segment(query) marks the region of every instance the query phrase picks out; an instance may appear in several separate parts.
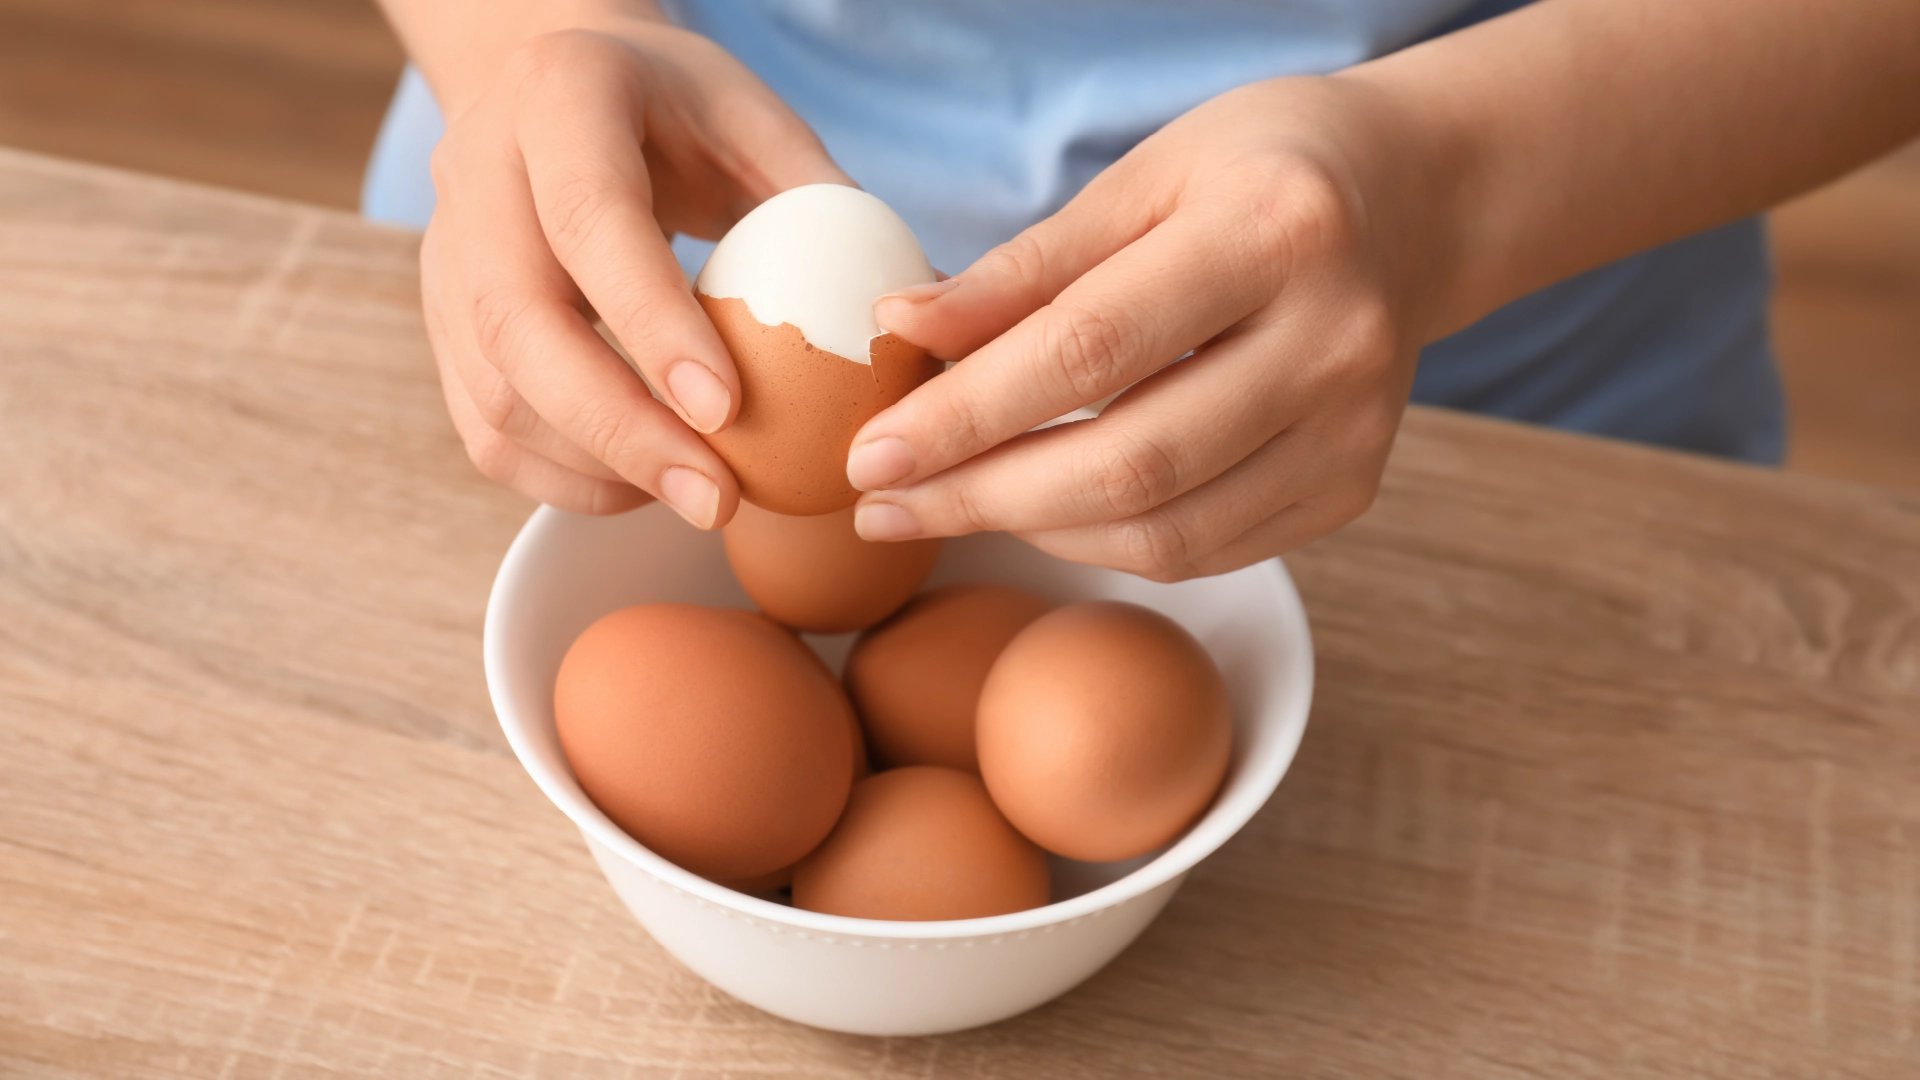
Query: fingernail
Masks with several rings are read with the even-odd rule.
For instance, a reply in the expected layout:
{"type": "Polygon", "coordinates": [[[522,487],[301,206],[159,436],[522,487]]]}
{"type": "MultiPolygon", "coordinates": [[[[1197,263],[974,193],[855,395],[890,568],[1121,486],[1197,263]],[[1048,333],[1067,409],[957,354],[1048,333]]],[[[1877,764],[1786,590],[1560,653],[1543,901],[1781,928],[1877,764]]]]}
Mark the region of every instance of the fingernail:
{"type": "Polygon", "coordinates": [[[666,380],[671,393],[685,415],[698,432],[707,433],[717,432],[725,421],[730,405],[730,398],[724,383],[710,370],[696,361],[684,361],[671,368],[666,380]]]}
{"type": "Polygon", "coordinates": [[[921,535],[921,529],[915,517],[905,508],[889,503],[871,503],[860,506],[856,512],[855,523],[857,535],[868,541],[881,542],[911,539],[921,535]]]}
{"type": "Polygon", "coordinates": [[[915,285],[885,295],[881,299],[898,299],[913,303],[919,303],[934,299],[951,291],[960,284],[958,278],[947,278],[942,280],[915,285]]]}
{"type": "Polygon", "coordinates": [[[858,490],[867,491],[879,489],[905,478],[915,470],[914,456],[908,444],[898,437],[884,437],[855,446],[850,452],[847,468],[848,482],[858,490]]]}
{"type": "Polygon", "coordinates": [[[888,312],[897,315],[903,314],[914,305],[930,301],[951,291],[960,284],[957,278],[947,279],[916,285],[885,295],[877,299],[873,308],[876,321],[884,329],[888,329],[888,312]]]}
{"type": "Polygon", "coordinates": [[[713,481],[694,469],[682,466],[673,466],[664,471],[660,481],[660,498],[691,524],[703,530],[711,528],[717,516],[719,492],[713,481]]]}

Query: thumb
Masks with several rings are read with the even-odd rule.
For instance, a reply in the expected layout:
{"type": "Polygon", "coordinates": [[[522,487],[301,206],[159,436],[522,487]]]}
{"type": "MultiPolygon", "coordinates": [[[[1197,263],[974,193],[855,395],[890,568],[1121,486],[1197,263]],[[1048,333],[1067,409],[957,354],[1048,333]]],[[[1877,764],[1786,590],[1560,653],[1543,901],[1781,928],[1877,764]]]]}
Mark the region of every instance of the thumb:
{"type": "Polygon", "coordinates": [[[1066,287],[1151,229],[1157,216],[1147,207],[1096,182],[1060,211],[992,250],[955,277],[908,288],[879,298],[873,309],[878,326],[946,361],[957,361],[1006,332],[1029,315],[1053,301],[1066,287]]]}

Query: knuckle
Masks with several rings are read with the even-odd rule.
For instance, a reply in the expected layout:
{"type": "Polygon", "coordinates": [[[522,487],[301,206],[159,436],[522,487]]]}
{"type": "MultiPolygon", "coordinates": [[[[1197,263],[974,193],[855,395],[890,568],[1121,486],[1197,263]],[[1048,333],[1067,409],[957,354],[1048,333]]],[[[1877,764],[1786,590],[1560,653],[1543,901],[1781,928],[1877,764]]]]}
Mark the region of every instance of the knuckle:
{"type": "Polygon", "coordinates": [[[1253,258],[1268,264],[1286,265],[1303,254],[1336,251],[1353,240],[1360,220],[1354,201],[1337,179],[1320,164],[1290,155],[1265,155],[1236,163],[1227,169],[1224,190],[1232,192],[1244,222],[1243,240],[1253,258]]]}
{"type": "Polygon", "coordinates": [[[1183,531],[1169,518],[1163,515],[1148,515],[1115,524],[1116,544],[1122,564],[1120,568],[1150,580],[1163,581],[1174,580],[1184,572],[1190,560],[1188,556],[1189,542],[1183,531]]]}
{"type": "Polygon", "coordinates": [[[637,493],[631,487],[609,481],[592,479],[584,512],[596,516],[605,516],[623,512],[637,505],[637,493]]]}
{"type": "Polygon", "coordinates": [[[1179,477],[1177,464],[1171,455],[1154,440],[1143,436],[1123,436],[1099,447],[1095,452],[1090,488],[1101,509],[1116,517],[1131,517],[1148,511],[1168,500],[1178,491],[1179,477]]]}
{"type": "Polygon", "coordinates": [[[1156,570],[1138,575],[1148,580],[1161,584],[1173,584],[1190,579],[1198,574],[1198,570],[1189,564],[1175,568],[1156,570]]]}
{"type": "Polygon", "coordinates": [[[516,474],[515,450],[510,441],[498,432],[490,428],[482,428],[463,436],[463,443],[470,460],[481,474],[495,482],[510,486],[516,474]]]}
{"type": "Polygon", "coordinates": [[[457,133],[450,131],[447,136],[442,138],[434,147],[429,156],[429,175],[435,190],[443,199],[451,189],[456,179],[464,172],[459,162],[462,140],[457,133]]]}
{"type": "Polygon", "coordinates": [[[1018,288],[1026,289],[1037,288],[1047,280],[1047,258],[1044,246],[1029,232],[1023,232],[989,252],[982,261],[992,276],[1009,280],[1018,288]]]}
{"type": "Polygon", "coordinates": [[[630,457],[640,435],[635,427],[635,413],[610,401],[602,400],[587,404],[577,416],[573,432],[580,447],[593,457],[624,475],[629,475],[619,464],[630,457]]]}
{"type": "Polygon", "coordinates": [[[482,289],[474,295],[472,310],[472,322],[476,341],[484,357],[504,372],[512,357],[518,354],[528,334],[532,307],[535,301],[519,289],[507,286],[482,289]]]}
{"type": "Polygon", "coordinates": [[[526,435],[535,419],[531,409],[512,385],[497,375],[484,378],[484,382],[473,395],[473,403],[483,423],[511,439],[526,435]]]}
{"type": "Polygon", "coordinates": [[[1001,435],[987,404],[968,394],[948,394],[939,412],[944,422],[937,425],[944,453],[939,457],[951,461],[963,460],[1001,442],[1001,435]]]}
{"type": "Polygon", "coordinates": [[[1387,304],[1379,297],[1366,297],[1350,304],[1343,320],[1341,335],[1346,351],[1371,368],[1390,368],[1399,355],[1401,338],[1400,329],[1387,304]]]}
{"type": "Polygon", "coordinates": [[[1400,331],[1384,305],[1365,298],[1345,302],[1345,311],[1321,330],[1326,359],[1307,378],[1307,383],[1321,392],[1351,401],[1357,397],[1378,402],[1385,412],[1397,416],[1398,406],[1407,394],[1401,383],[1406,373],[1400,331]]]}
{"type": "Polygon", "coordinates": [[[1396,440],[1402,415],[1397,399],[1376,399],[1363,404],[1348,424],[1349,437],[1358,451],[1369,460],[1383,459],[1396,440]]]}
{"type": "Polygon", "coordinates": [[[656,313],[665,302],[660,284],[632,262],[598,268],[594,283],[594,311],[630,355],[638,357],[684,352],[682,330],[677,323],[656,313]]]}
{"type": "Polygon", "coordinates": [[[950,507],[952,512],[965,526],[965,531],[972,532],[992,530],[995,526],[989,508],[982,503],[979,493],[966,484],[954,485],[950,492],[950,507]]]}
{"type": "Polygon", "coordinates": [[[1124,381],[1126,348],[1131,329],[1114,315],[1085,307],[1055,305],[1057,317],[1049,321],[1044,345],[1053,361],[1053,369],[1067,391],[1083,403],[1103,396],[1124,381]]]}
{"type": "Polygon", "coordinates": [[[544,202],[541,213],[544,230],[557,253],[576,251],[592,236],[596,234],[614,209],[623,186],[617,178],[606,176],[597,171],[576,165],[566,170],[557,180],[544,202]]]}
{"type": "Polygon", "coordinates": [[[1351,235],[1361,219],[1356,200],[1344,184],[1325,168],[1315,163],[1293,162],[1283,169],[1268,190],[1268,198],[1263,204],[1275,221],[1302,223],[1316,232],[1331,238],[1343,238],[1351,235]]]}

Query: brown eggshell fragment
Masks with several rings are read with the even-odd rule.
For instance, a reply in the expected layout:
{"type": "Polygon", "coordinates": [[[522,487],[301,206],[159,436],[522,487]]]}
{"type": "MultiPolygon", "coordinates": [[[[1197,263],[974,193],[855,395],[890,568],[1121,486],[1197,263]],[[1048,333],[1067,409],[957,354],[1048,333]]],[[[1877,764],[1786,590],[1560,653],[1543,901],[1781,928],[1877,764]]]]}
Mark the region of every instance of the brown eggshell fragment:
{"type": "Polygon", "coordinates": [[[753,878],[795,863],[827,835],[845,805],[854,767],[850,707],[825,666],[790,632],[753,612],[681,604],[649,604],[617,611],[592,624],[570,647],[558,672],[554,701],[558,740],[584,791],[614,823],[656,854],[716,882],[753,878]]]}
{"type": "Polygon", "coordinates": [[[1206,809],[1224,778],[1231,747],[1231,708],[1225,683],[1205,649],[1180,625],[1151,609],[1121,602],[1095,601],[1068,605],[1035,620],[1005,647],[990,672],[979,701],[976,736],[982,777],[1003,813],[1024,834],[1051,852],[1082,861],[1113,861],[1144,855],[1175,839],[1206,809]]]}
{"type": "Polygon", "coordinates": [[[863,918],[918,921],[976,918],[1021,911],[1049,902],[1049,867],[1045,853],[1014,829],[995,807],[977,775],[940,767],[916,766],[878,773],[855,785],[842,818],[826,841],[798,865],[793,878],[793,904],[805,910],[863,918]]]}
{"type": "Polygon", "coordinates": [[[888,766],[931,764],[977,772],[974,723],[980,691],[999,652],[1024,628],[1052,608],[1050,602],[1020,590],[998,585],[966,584],[936,589],[916,598],[891,619],[862,636],[849,653],[843,679],[878,759],[888,766]]]}
{"type": "Polygon", "coordinates": [[[734,360],[742,389],[736,421],[721,432],[703,436],[737,477],[743,498],[774,513],[799,516],[822,514],[852,506],[858,495],[845,476],[852,438],[866,421],[942,370],[942,364],[923,350],[887,333],[870,343],[871,364],[858,363],[812,345],[794,324],[767,326],[756,321],[744,300],[696,295],[734,360]]]}
{"type": "Polygon", "coordinates": [[[744,502],[723,533],[728,559],[737,580],[765,615],[800,631],[828,634],[862,630],[886,618],[909,599],[929,575],[940,552],[941,542],[938,538],[876,544],[859,538],[853,525],[854,508],[805,517],[778,514],[744,502]]]}

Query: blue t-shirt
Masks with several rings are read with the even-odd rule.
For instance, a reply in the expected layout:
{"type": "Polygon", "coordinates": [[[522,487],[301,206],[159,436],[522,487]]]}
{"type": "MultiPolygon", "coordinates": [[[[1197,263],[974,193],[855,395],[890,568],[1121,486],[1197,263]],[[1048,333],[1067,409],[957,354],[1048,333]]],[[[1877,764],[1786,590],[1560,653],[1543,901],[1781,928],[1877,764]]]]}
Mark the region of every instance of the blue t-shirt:
{"type": "MultiPolygon", "coordinates": [[[[728,48],[813,126],[834,158],[853,178],[897,209],[921,239],[935,265],[952,272],[1064,205],[1088,180],[1157,128],[1207,99],[1246,83],[1283,75],[1331,72],[1520,5],[1511,0],[1054,0],[1037,4],[1022,0],[763,0],[725,3],[679,0],[668,5],[675,19],[728,48]]],[[[1761,224],[1749,219],[1634,256],[1525,297],[1422,351],[1415,400],[1583,431],[1767,462],[1780,460],[1785,411],[1765,329],[1770,279],[1761,224]]],[[[423,83],[411,75],[401,89],[369,171],[365,210],[376,219],[422,224],[433,203],[424,163],[441,127],[423,83]]],[[[675,245],[684,262],[696,267],[708,246],[682,237],[675,245]]]]}

